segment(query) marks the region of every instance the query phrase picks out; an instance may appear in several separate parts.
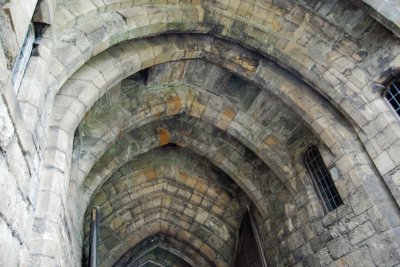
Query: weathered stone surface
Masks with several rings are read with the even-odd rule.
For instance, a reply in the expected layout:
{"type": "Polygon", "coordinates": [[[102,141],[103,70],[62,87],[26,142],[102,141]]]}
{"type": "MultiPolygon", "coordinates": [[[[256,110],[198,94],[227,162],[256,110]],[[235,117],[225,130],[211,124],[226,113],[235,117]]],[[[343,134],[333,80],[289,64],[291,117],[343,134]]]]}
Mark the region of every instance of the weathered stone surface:
{"type": "Polygon", "coordinates": [[[396,265],[400,258],[399,245],[392,241],[392,238],[398,235],[398,230],[390,230],[377,236],[371,238],[367,240],[368,247],[371,253],[374,263],[378,265],[396,265]]]}
{"type": "Polygon", "coordinates": [[[400,41],[374,19],[383,22],[393,33],[397,31],[398,2],[376,1],[213,1],[78,1],[17,1],[11,0],[0,11],[0,70],[3,75],[0,79],[0,233],[0,264],[27,266],[79,266],[88,249],[89,218],[86,211],[95,205],[101,206],[101,219],[99,253],[101,266],[110,266],[117,262],[126,263],[140,251],[146,254],[141,262],[171,260],[178,266],[234,266],[234,250],[243,212],[249,204],[269,266],[394,266],[399,264],[399,225],[399,120],[382,97],[382,90],[395,75],[399,66],[400,41]],[[325,211],[303,160],[304,153],[310,145],[317,145],[344,204],[332,212],[325,211]],[[51,26],[36,25],[37,33],[35,48],[17,96],[10,85],[13,65],[34,10],[34,20],[51,26]],[[149,240],[153,240],[160,246],[152,250],[149,240]],[[367,9],[359,9],[351,3],[360,4],[367,9]]]}
{"type": "Polygon", "coordinates": [[[364,246],[359,249],[347,255],[345,258],[346,261],[349,266],[376,266],[372,260],[369,250],[367,246],[364,246]]]}
{"type": "Polygon", "coordinates": [[[1,125],[0,140],[0,144],[3,150],[7,150],[6,149],[11,141],[12,137],[14,134],[14,128],[11,121],[7,108],[3,100],[4,99],[0,99],[0,121],[1,125]]]}
{"type": "Polygon", "coordinates": [[[7,224],[0,217],[0,232],[2,239],[2,240],[0,244],[0,264],[4,266],[18,266],[19,264],[19,260],[20,244],[18,239],[13,235],[11,230],[7,224]]]}
{"type": "Polygon", "coordinates": [[[332,254],[333,259],[338,259],[347,254],[352,250],[351,245],[347,237],[346,236],[342,236],[329,242],[328,245],[327,244],[330,254],[331,256],[332,254]]]}
{"type": "Polygon", "coordinates": [[[36,7],[35,11],[33,15],[33,21],[47,24],[52,25],[54,21],[54,15],[56,7],[57,4],[55,0],[41,0],[36,7]]]}
{"type": "Polygon", "coordinates": [[[374,235],[375,231],[375,230],[370,222],[367,222],[363,224],[358,226],[351,231],[349,233],[349,238],[352,245],[354,245],[364,240],[369,238],[370,236],[374,235]]]}

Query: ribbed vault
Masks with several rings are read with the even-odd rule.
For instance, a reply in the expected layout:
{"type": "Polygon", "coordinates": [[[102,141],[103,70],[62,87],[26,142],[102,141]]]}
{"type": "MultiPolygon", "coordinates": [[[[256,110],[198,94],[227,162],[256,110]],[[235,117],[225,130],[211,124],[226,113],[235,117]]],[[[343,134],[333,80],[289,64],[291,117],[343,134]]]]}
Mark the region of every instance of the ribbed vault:
{"type": "MultiPolygon", "coordinates": [[[[276,97],[222,68],[201,60],[185,60],[154,66],[127,78],[96,102],[83,119],[75,139],[76,170],[72,175],[78,178],[70,189],[81,188],[80,199],[75,199],[83,212],[99,205],[103,218],[100,230],[101,240],[99,245],[101,266],[113,265],[120,261],[145,238],[161,234],[188,244],[191,252],[200,254],[204,266],[232,266],[237,234],[245,206],[253,202],[264,218],[277,213],[279,209],[271,209],[271,200],[265,197],[271,186],[283,183],[258,155],[280,161],[272,166],[279,166],[292,162],[288,151],[313,135],[304,126],[298,116],[276,97]],[[256,125],[266,130],[262,142],[270,143],[264,153],[260,146],[253,145],[259,134],[256,125]],[[237,126],[230,130],[230,126],[240,112],[247,119],[237,120],[237,126]],[[246,136],[242,135],[244,126],[248,129],[246,136]],[[191,238],[183,240],[182,232],[191,238]],[[175,229],[173,233],[169,232],[171,227],[175,229]],[[195,239],[196,247],[191,247],[195,239]],[[215,77],[206,79],[211,74],[215,77]]],[[[302,186],[285,188],[278,194],[272,193],[271,198],[279,198],[286,203],[294,202],[296,191],[306,191],[302,186]]],[[[86,224],[86,250],[88,247],[88,224],[86,224]]],[[[86,214],[86,223],[91,214],[86,214]]]]}
{"type": "MultiPolygon", "coordinates": [[[[240,215],[244,213],[244,208],[236,210],[233,216],[236,225],[230,227],[229,239],[220,236],[224,231],[219,228],[211,230],[208,222],[224,211],[229,211],[228,206],[218,206],[205,188],[198,190],[208,183],[205,177],[198,183],[191,181],[193,187],[173,181],[196,169],[193,165],[189,167],[184,166],[184,157],[197,164],[190,152],[220,169],[219,174],[227,177],[237,185],[257,208],[263,218],[268,218],[272,226],[280,228],[278,218],[294,211],[296,201],[302,203],[313,194],[295,174],[293,149],[312,140],[317,141],[307,126],[308,122],[304,111],[294,113],[284,102],[268,91],[259,90],[260,83],[250,72],[258,63],[251,63],[251,54],[243,61],[238,61],[233,54],[227,54],[240,68],[229,65],[219,65],[215,58],[207,56],[206,60],[188,60],[185,53],[182,61],[154,65],[139,72],[117,84],[88,111],[79,126],[78,167],[73,174],[77,179],[70,190],[78,189],[81,193],[69,192],[73,196],[78,194],[81,198],[76,206],[81,207],[81,213],[93,206],[99,206],[104,212],[99,261],[102,266],[113,265],[144,239],[159,234],[171,235],[175,239],[191,244],[186,235],[201,245],[190,250],[200,254],[203,261],[214,266],[232,266],[234,255],[235,234],[238,230],[240,215]],[[168,156],[163,158],[157,147],[173,143],[181,158],[170,165],[175,167],[167,171],[168,156]],[[128,168],[136,158],[151,152],[149,159],[141,163],[144,167],[128,168]],[[123,177],[121,182],[116,183],[114,176],[123,177]],[[199,203],[192,199],[192,195],[203,200],[199,203]],[[177,236],[182,231],[186,237],[177,236]],[[197,215],[205,213],[204,217],[197,215]]],[[[76,88],[76,82],[91,86],[77,73],[72,80],[64,86],[62,99],[68,98],[73,92],[68,88],[76,88]]],[[[129,66],[130,46],[124,46],[123,53],[110,53],[124,61],[120,66],[129,66]]],[[[325,117],[338,122],[340,116],[333,111],[325,108],[325,117]]],[[[353,149],[342,144],[335,147],[331,144],[331,152],[341,154],[344,149],[353,149]]],[[[229,229],[222,217],[216,225],[229,229]]],[[[224,192],[216,182],[217,186],[210,192],[224,192]]],[[[164,42],[169,48],[173,39],[167,38],[164,42]]],[[[277,235],[269,233],[270,239],[275,240],[277,235]]],[[[283,81],[280,89],[284,89],[287,81],[283,81]]],[[[286,75],[277,68],[274,72],[286,75]]],[[[164,60],[167,54],[161,49],[164,60]]],[[[217,44],[229,45],[218,40],[217,44]]],[[[79,95],[88,98],[83,91],[79,95]]],[[[88,87],[80,87],[89,92],[88,87]]],[[[331,134],[339,134],[332,129],[331,134]]],[[[347,137],[343,142],[351,142],[347,137]]],[[[123,68],[125,76],[129,73],[123,68]]],[[[76,221],[81,221],[79,214],[76,221]]]]}
{"type": "Polygon", "coordinates": [[[188,245],[171,238],[165,235],[159,234],[143,241],[134,248],[127,252],[118,262],[115,266],[139,266],[148,261],[152,261],[161,262],[161,265],[167,266],[173,264],[184,267],[195,266],[195,264],[200,264],[205,267],[207,264],[199,255],[191,251],[188,245]],[[189,255],[185,255],[180,251],[187,251],[189,255]]]}
{"type": "MultiPolygon", "coordinates": [[[[399,48],[398,41],[387,40],[385,45],[393,47],[379,52],[362,44],[371,29],[381,30],[370,17],[341,2],[336,3],[342,10],[338,17],[349,20],[356,14],[361,21],[348,28],[319,9],[312,1],[175,1],[164,3],[157,1],[85,1],[62,1],[57,5],[55,22],[50,30],[44,31],[39,48],[42,53],[55,54],[49,61],[50,71],[38,121],[44,125],[47,140],[36,219],[33,246],[45,240],[46,246],[39,246],[31,253],[33,258],[45,263],[70,258],[87,263],[89,244],[89,218],[92,207],[99,206],[101,213],[99,255],[99,266],[233,266],[237,236],[243,214],[250,205],[262,243],[261,247],[271,265],[292,265],[309,261],[312,253],[320,253],[333,238],[331,221],[356,217],[363,213],[375,214],[380,226],[390,228],[392,222],[381,221],[381,213],[392,211],[393,201],[372,160],[379,152],[368,122],[377,111],[387,110],[375,97],[366,97],[361,92],[371,90],[370,85],[391,63],[381,63],[378,54],[394,60],[399,48]],[[302,154],[311,145],[317,145],[331,171],[344,205],[326,217],[302,161],[302,154]],[[56,242],[59,238],[74,245],[64,252],[56,242]],[[40,256],[54,244],[56,255],[40,256]],[[37,230],[43,221],[47,221],[45,230],[37,230]],[[54,231],[61,220],[64,229],[54,231]],[[322,217],[327,218],[321,225],[315,222],[322,217]],[[63,207],[62,211],[54,213],[55,207],[63,207]],[[50,48],[48,42],[55,39],[50,48]]],[[[370,42],[377,42],[377,35],[371,35],[370,42]]]]}
{"type": "MultiPolygon", "coordinates": [[[[368,110],[358,115],[358,108],[369,101],[357,95],[351,104],[358,107],[348,111],[343,102],[347,96],[356,95],[357,88],[365,88],[369,77],[363,72],[363,64],[367,65],[366,56],[374,51],[366,51],[356,42],[373,22],[367,18],[362,20],[351,29],[343,29],[338,25],[332,25],[332,19],[322,14],[316,14],[309,10],[311,3],[307,5],[290,2],[284,4],[250,1],[242,6],[234,6],[218,1],[200,3],[158,4],[148,4],[144,3],[140,6],[128,1],[123,4],[117,2],[107,6],[104,3],[85,5],[87,9],[80,9],[79,3],[72,1],[59,6],[61,24],[56,23],[60,41],[53,50],[58,51],[67,51],[68,58],[59,58],[53,63],[59,66],[52,71],[57,81],[64,81],[65,71],[72,74],[88,59],[111,46],[126,40],[151,36],[173,31],[184,32],[199,32],[237,41],[263,54],[298,73],[338,107],[344,108],[348,117],[361,116],[366,118],[368,110]],[[350,80],[344,70],[349,70],[350,80]],[[350,63],[353,67],[347,68],[350,63]],[[292,27],[286,27],[288,23],[292,27]]],[[[349,20],[350,14],[356,9],[349,9],[345,17],[349,20]]],[[[343,3],[343,11],[347,8],[343,3]]]]}
{"type": "MultiPolygon", "coordinates": [[[[244,210],[238,202],[240,195],[235,184],[227,175],[222,173],[202,160],[195,157],[188,151],[166,146],[144,154],[139,158],[127,163],[104,184],[101,191],[96,194],[90,205],[99,205],[104,217],[100,231],[102,238],[100,245],[100,258],[103,266],[107,266],[126,253],[126,250],[143,238],[144,233],[140,229],[146,229],[153,233],[168,231],[160,228],[165,223],[178,231],[178,236],[184,233],[197,241],[197,250],[206,255],[207,260],[213,263],[218,258],[220,262],[227,266],[231,264],[235,243],[235,234],[239,219],[244,210]]],[[[247,202],[242,202],[242,207],[247,202]]],[[[186,240],[190,244],[194,243],[186,240]]]]}
{"type": "Polygon", "coordinates": [[[193,257],[190,258],[180,252],[184,245],[178,241],[169,239],[166,235],[158,235],[144,241],[151,242],[151,245],[144,242],[138,245],[139,249],[133,249],[126,254],[115,266],[141,266],[148,262],[156,262],[162,266],[166,266],[174,264],[174,266],[180,267],[184,267],[195,266],[195,262],[204,266],[208,263],[197,259],[193,260],[195,258],[200,258],[193,253],[193,257]],[[175,246],[178,244],[182,244],[181,246],[175,246]]]}
{"type": "MultiPolygon", "coordinates": [[[[239,141],[246,141],[240,132],[243,127],[249,128],[248,133],[252,130],[249,125],[258,123],[253,121],[253,117],[259,121],[258,126],[265,128],[264,142],[268,142],[278,151],[274,151],[267,146],[261,155],[265,158],[276,158],[277,162],[273,166],[286,166],[290,160],[288,153],[289,147],[299,135],[306,136],[308,131],[301,125],[295,114],[273,96],[261,92],[257,89],[239,78],[227,79],[227,84],[237,86],[226,90],[233,91],[232,97],[236,97],[237,102],[233,102],[226,98],[216,96],[209,90],[218,90],[212,85],[207,88],[200,88],[196,86],[189,86],[184,83],[177,84],[169,82],[162,85],[144,86],[142,81],[127,80],[123,82],[120,89],[116,88],[113,96],[107,95],[99,102],[105,104],[110,97],[115,99],[109,110],[107,105],[100,105],[89,113],[90,120],[86,120],[80,147],[83,157],[80,161],[77,177],[86,177],[84,182],[81,178],[78,183],[83,183],[90,193],[102,182],[101,175],[114,172],[108,168],[115,168],[100,158],[116,137],[130,131],[135,135],[135,128],[147,123],[163,118],[165,125],[160,125],[153,130],[139,130],[133,138],[129,135],[115,146],[124,148],[126,152],[121,151],[116,148],[110,149],[115,157],[112,161],[119,164],[131,155],[146,150],[146,146],[153,147],[164,143],[173,141],[182,145],[187,145],[187,139],[202,138],[195,143],[190,142],[200,154],[212,158],[216,162],[222,163],[222,159],[230,156],[235,157],[229,161],[244,166],[248,160],[239,157],[240,154],[253,154],[245,147],[241,148],[239,141]],[[182,112],[187,113],[186,117],[187,123],[168,123],[173,125],[168,127],[166,119],[182,112]],[[214,154],[221,145],[212,141],[224,138],[229,138],[225,151],[219,151],[219,159],[214,154]],[[156,107],[149,110],[143,122],[135,121],[149,105],[148,101],[156,107]],[[226,127],[234,120],[239,125],[230,131],[226,127]],[[93,165],[96,160],[100,160],[98,166],[108,166],[104,171],[93,165]],[[238,88],[246,88],[243,95],[233,95],[239,92],[238,88]],[[134,148],[125,149],[128,143],[135,143],[134,148]],[[243,117],[242,121],[233,119],[239,114],[243,117]],[[279,123],[285,120],[285,128],[279,123]],[[106,109],[105,113],[101,113],[101,109],[106,109]],[[120,117],[115,120],[115,113],[120,117]],[[193,98],[197,103],[191,104],[193,98]],[[248,107],[240,109],[243,105],[248,107]],[[90,169],[95,170],[89,174],[90,169]]],[[[203,69],[207,69],[208,65],[198,61],[184,62],[181,67],[187,63],[189,69],[203,64],[203,69]]],[[[257,176],[248,171],[240,176],[257,176]]],[[[257,152],[262,148],[253,144],[251,147],[257,152]]],[[[219,69],[221,76],[229,74],[219,69]]],[[[107,162],[111,159],[112,155],[104,157],[107,162]]],[[[227,164],[230,173],[236,172],[227,164]]],[[[257,133],[253,133],[254,138],[258,138],[257,133]]],[[[159,68],[172,67],[168,65],[159,68]]],[[[217,77],[216,82],[221,80],[217,77]]]]}

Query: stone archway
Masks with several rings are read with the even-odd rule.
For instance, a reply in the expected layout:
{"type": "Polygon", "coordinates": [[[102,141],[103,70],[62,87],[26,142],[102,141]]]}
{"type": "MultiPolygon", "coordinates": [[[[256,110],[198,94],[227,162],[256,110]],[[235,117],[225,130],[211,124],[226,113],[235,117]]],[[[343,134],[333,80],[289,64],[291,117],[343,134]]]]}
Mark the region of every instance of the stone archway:
{"type": "MultiPolygon", "coordinates": [[[[77,1],[61,0],[55,6],[55,18],[34,18],[53,25],[40,25],[36,44],[16,99],[8,90],[0,102],[11,115],[4,120],[8,130],[0,138],[0,155],[6,155],[5,176],[18,177],[7,181],[16,198],[7,198],[6,205],[21,203],[21,218],[31,218],[33,222],[21,223],[16,217],[0,210],[0,229],[26,229],[14,232],[33,266],[49,266],[78,265],[87,246],[86,209],[99,204],[105,214],[101,234],[101,264],[128,263],[137,251],[146,251],[146,241],[163,236],[172,246],[160,245],[141,259],[140,264],[158,264],[157,253],[163,253],[178,264],[232,266],[232,245],[238,228],[237,219],[245,203],[256,207],[252,212],[261,240],[274,246],[263,248],[269,265],[352,264],[354,255],[376,265],[394,265],[398,263],[397,228],[399,224],[398,158],[399,123],[375,89],[392,67],[399,67],[399,40],[365,12],[344,1],[329,4],[325,1],[148,1],[77,1]],[[332,213],[325,214],[303,162],[304,151],[312,144],[317,147],[344,203],[332,213]],[[11,161],[23,158],[20,172],[11,161]],[[229,241],[222,238],[225,229],[229,229],[229,241]],[[235,204],[233,209],[219,198],[235,204]],[[193,255],[195,262],[190,262],[188,255],[193,255]]],[[[50,0],[37,6],[42,13],[50,0]]],[[[4,61],[1,49],[0,62],[4,61]]],[[[28,13],[32,15],[34,4],[28,13]]]]}
{"type": "MultiPolygon", "coordinates": [[[[134,41],[115,46],[93,58],[66,82],[55,99],[52,127],[54,132],[67,133],[70,145],[76,127],[85,114],[90,114],[90,108],[99,101],[99,97],[119,83],[123,78],[127,78],[138,70],[153,66],[157,63],[200,58],[214,63],[223,62],[220,66],[249,81],[265,90],[284,105],[290,106],[297,118],[310,128],[315,136],[314,142],[322,141],[327,148],[334,166],[340,170],[346,178],[346,188],[342,193],[347,205],[343,212],[348,215],[352,213],[349,207],[356,209],[356,214],[372,207],[368,204],[363,206],[353,201],[353,194],[363,194],[367,190],[384,192],[385,188],[380,180],[374,179],[375,170],[369,166],[360,149],[356,134],[332,107],[323,107],[318,96],[308,86],[289,76],[277,66],[262,60],[255,60],[255,55],[236,45],[204,36],[173,36],[169,37],[156,37],[146,40],[134,41]],[[341,163],[351,160],[354,164],[351,174],[341,163]],[[374,188],[365,187],[365,174],[372,178],[367,181],[375,184],[374,188]],[[138,65],[131,65],[140,59],[142,63],[138,65]],[[96,83],[90,82],[97,74],[96,83]],[[327,124],[336,125],[330,129],[327,124]],[[187,45],[182,46],[181,41],[187,45]]],[[[306,186],[311,182],[301,179],[292,163],[293,155],[277,137],[277,133],[269,130],[270,125],[261,125],[258,118],[253,118],[219,96],[198,90],[196,86],[162,86],[157,89],[157,82],[153,88],[137,88],[134,95],[129,96],[125,103],[121,102],[121,110],[109,108],[110,115],[103,124],[93,124],[95,133],[99,134],[104,133],[104,138],[98,141],[103,144],[95,147],[106,149],[120,137],[144,124],[182,113],[197,117],[211,126],[219,129],[238,140],[245,148],[250,150],[276,174],[284,188],[274,193],[272,187],[262,192],[254,185],[252,179],[240,181],[240,170],[225,159],[226,155],[222,154],[212,162],[221,167],[243,190],[259,210],[262,220],[267,220],[270,227],[282,227],[273,225],[281,219],[297,215],[299,205],[306,205],[308,211],[303,223],[308,224],[316,217],[321,216],[322,212],[312,190],[306,186]],[[265,203],[265,193],[271,189],[273,202],[265,203]],[[272,204],[274,217],[268,219],[266,215],[272,204]],[[112,120],[117,114],[122,114],[118,120],[112,120]]],[[[106,158],[107,168],[94,175],[98,181],[97,185],[89,186],[92,192],[98,189],[111,173],[118,171],[125,163],[127,153],[120,159],[116,158],[115,163],[106,158]]],[[[54,150],[49,164],[64,164],[60,161],[54,162],[53,158],[65,155],[65,167],[69,168],[72,154],[69,147],[54,150]]],[[[305,242],[296,231],[288,240],[295,239],[292,250],[300,249],[299,245],[305,242]]],[[[79,182],[74,185],[78,188],[72,196],[88,201],[91,195],[81,195],[79,182]]],[[[391,203],[384,194],[372,194],[369,204],[379,198],[385,203],[391,203]]],[[[66,186],[70,182],[68,172],[60,175],[66,186]]],[[[264,230],[265,235],[276,243],[276,236],[264,230]]],[[[102,152],[92,156],[94,162],[102,156],[102,152]]],[[[53,184],[52,189],[57,189],[61,184],[53,184]]],[[[87,172],[92,163],[88,160],[87,172]]],[[[79,216],[75,223],[80,223],[79,216]]],[[[179,79],[172,81],[180,83],[179,79]]],[[[126,251],[117,255],[122,256],[126,251]]]]}

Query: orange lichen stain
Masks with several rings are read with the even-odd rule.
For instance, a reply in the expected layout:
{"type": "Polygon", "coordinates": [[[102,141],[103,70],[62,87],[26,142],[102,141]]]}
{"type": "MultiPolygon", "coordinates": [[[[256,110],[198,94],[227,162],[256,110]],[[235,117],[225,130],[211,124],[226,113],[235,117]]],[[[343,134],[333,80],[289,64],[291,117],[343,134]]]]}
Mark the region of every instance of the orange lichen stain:
{"type": "Polygon", "coordinates": [[[181,169],[178,171],[179,175],[179,180],[185,183],[189,176],[188,175],[188,174],[181,169]]]}
{"type": "Polygon", "coordinates": [[[196,185],[198,178],[197,176],[189,176],[187,180],[186,181],[186,185],[190,186],[188,187],[194,188],[196,185]]]}
{"type": "Polygon", "coordinates": [[[158,131],[160,142],[160,146],[162,146],[168,144],[170,141],[170,134],[168,130],[164,128],[159,128],[158,131]]]}
{"type": "Polygon", "coordinates": [[[197,102],[193,102],[190,112],[190,116],[191,115],[195,117],[200,118],[203,113],[205,109],[205,105],[203,105],[197,102]]]}
{"type": "Polygon", "coordinates": [[[154,168],[148,168],[150,169],[146,169],[143,171],[145,176],[147,179],[148,180],[154,180],[156,178],[156,174],[154,168]]]}
{"type": "Polygon", "coordinates": [[[247,71],[252,72],[255,70],[256,64],[255,62],[250,59],[244,58],[242,65],[242,67],[246,69],[247,71]]]}
{"type": "Polygon", "coordinates": [[[228,107],[224,107],[222,111],[223,116],[231,120],[235,117],[236,113],[235,110],[231,109],[233,108],[228,107]]]}
{"type": "Polygon", "coordinates": [[[238,56],[236,56],[233,61],[237,64],[239,65],[247,71],[252,72],[255,70],[256,63],[252,60],[249,58],[242,57],[238,56]]]}
{"type": "Polygon", "coordinates": [[[268,136],[267,136],[264,141],[267,145],[272,147],[276,146],[281,145],[281,143],[279,139],[273,134],[272,134],[268,136]]]}
{"type": "Polygon", "coordinates": [[[235,110],[230,107],[224,107],[221,112],[219,116],[219,120],[216,123],[216,127],[217,127],[222,130],[225,131],[227,130],[236,114],[235,110]]]}
{"type": "Polygon", "coordinates": [[[163,107],[163,109],[156,112],[155,115],[158,119],[159,118],[166,114],[166,111],[165,104],[163,104],[164,109],[163,107]]]}
{"type": "Polygon", "coordinates": [[[168,114],[175,114],[179,112],[181,107],[180,99],[179,96],[172,96],[168,98],[167,105],[168,114]]]}

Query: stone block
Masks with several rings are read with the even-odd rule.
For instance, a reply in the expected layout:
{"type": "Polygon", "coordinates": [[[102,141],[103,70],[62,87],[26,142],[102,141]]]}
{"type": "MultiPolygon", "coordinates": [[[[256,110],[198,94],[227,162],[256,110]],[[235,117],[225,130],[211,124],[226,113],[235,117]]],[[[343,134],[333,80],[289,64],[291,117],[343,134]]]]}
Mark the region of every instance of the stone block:
{"type": "Polygon", "coordinates": [[[15,137],[10,144],[7,150],[7,160],[9,168],[16,180],[19,188],[25,198],[28,195],[30,183],[30,175],[26,160],[22,151],[15,137]]]}
{"type": "Polygon", "coordinates": [[[0,234],[1,238],[0,247],[0,265],[3,266],[19,266],[19,259],[20,241],[13,235],[12,231],[2,218],[0,218],[0,234]]]}
{"type": "Polygon", "coordinates": [[[67,167],[68,167],[67,164],[66,153],[63,152],[55,149],[51,149],[53,150],[47,150],[45,156],[47,158],[52,160],[48,160],[46,167],[52,167],[64,172],[67,167]]]}
{"type": "Polygon", "coordinates": [[[0,136],[0,147],[5,151],[11,140],[14,134],[14,127],[7,109],[7,107],[3,101],[3,98],[0,98],[0,123],[1,127],[0,136]]]}
{"type": "Polygon", "coordinates": [[[395,167],[395,165],[387,152],[383,152],[377,156],[374,160],[376,166],[381,175],[384,175],[395,167]]]}
{"type": "Polygon", "coordinates": [[[303,235],[306,242],[307,242],[315,238],[316,238],[316,230],[314,228],[313,224],[306,224],[303,229],[303,235]]]}
{"type": "Polygon", "coordinates": [[[312,254],[305,258],[304,262],[304,266],[313,266],[317,267],[321,266],[319,262],[318,257],[316,255],[312,254]]]}
{"type": "Polygon", "coordinates": [[[325,266],[329,265],[332,261],[332,259],[329,253],[327,248],[324,248],[319,251],[318,250],[317,254],[316,254],[318,258],[321,265],[321,266],[325,266]]]}
{"type": "Polygon", "coordinates": [[[198,205],[201,203],[202,199],[202,195],[198,193],[196,193],[196,192],[192,194],[191,198],[191,202],[192,202],[198,205]]]}
{"type": "MultiPolygon", "coordinates": [[[[0,153],[0,177],[4,177],[0,181],[0,194],[1,198],[0,205],[0,210],[1,218],[5,219],[10,225],[14,225],[17,227],[21,227],[19,220],[24,218],[17,218],[19,212],[23,212],[23,210],[17,212],[13,209],[17,209],[21,207],[21,205],[26,205],[19,191],[15,178],[12,174],[9,169],[5,158],[0,153]]],[[[25,229],[15,229],[12,230],[17,234],[25,229]]]]}
{"type": "Polygon", "coordinates": [[[367,246],[364,246],[359,249],[349,254],[345,257],[345,259],[349,266],[360,267],[371,267],[376,266],[372,260],[372,258],[367,246]]]}
{"type": "Polygon", "coordinates": [[[301,232],[299,231],[297,231],[290,235],[289,239],[288,237],[288,242],[289,250],[293,251],[301,246],[305,243],[304,238],[301,232]]]}
{"type": "Polygon", "coordinates": [[[35,22],[39,22],[51,25],[53,25],[56,6],[57,4],[55,0],[41,0],[36,7],[33,17],[33,21],[35,22]]]}
{"type": "Polygon", "coordinates": [[[359,188],[358,190],[349,197],[349,202],[355,214],[357,214],[357,215],[362,213],[368,209],[373,206],[368,196],[368,195],[363,188],[359,188]]]}
{"type": "Polygon", "coordinates": [[[367,239],[373,235],[375,234],[375,230],[371,223],[368,220],[367,222],[358,226],[351,231],[349,233],[349,239],[351,244],[354,245],[362,241],[367,239]]]}
{"type": "Polygon", "coordinates": [[[391,159],[396,165],[397,166],[399,166],[400,162],[400,153],[397,152],[400,151],[400,140],[397,140],[397,141],[393,143],[389,146],[388,153],[391,159]]]}
{"type": "Polygon", "coordinates": [[[347,236],[341,236],[331,241],[327,244],[327,246],[331,255],[333,259],[338,259],[352,251],[352,248],[347,236]]]}
{"type": "Polygon", "coordinates": [[[126,19],[128,26],[135,27],[141,27],[146,26],[150,24],[148,11],[147,11],[142,7],[131,7],[133,8],[129,8],[121,10],[118,12],[126,19]]]}
{"type": "Polygon", "coordinates": [[[28,195],[28,199],[31,204],[32,202],[33,208],[36,208],[36,206],[38,194],[40,182],[37,174],[35,173],[34,172],[30,178],[30,182],[28,195]]]}
{"type": "Polygon", "coordinates": [[[345,225],[342,223],[340,222],[330,227],[329,228],[330,233],[333,238],[336,238],[348,232],[345,225]]]}
{"type": "Polygon", "coordinates": [[[69,7],[69,11],[75,16],[77,17],[83,15],[90,17],[90,13],[91,14],[93,15],[97,10],[97,9],[93,3],[89,1],[74,1],[72,5],[71,3],[68,7],[69,7]]]}
{"type": "Polygon", "coordinates": [[[351,215],[350,215],[343,218],[343,222],[348,230],[352,230],[358,226],[366,222],[369,218],[368,214],[365,212],[355,217],[351,215]]]}
{"type": "Polygon", "coordinates": [[[391,175],[393,182],[396,187],[400,187],[400,170],[397,171],[393,174],[391,175]]]}
{"type": "Polygon", "coordinates": [[[179,188],[178,193],[177,191],[177,196],[179,196],[180,197],[186,201],[188,201],[190,199],[191,195],[191,193],[190,192],[185,190],[186,189],[179,188]]]}
{"type": "Polygon", "coordinates": [[[40,191],[40,196],[38,200],[37,209],[37,214],[36,212],[37,217],[41,218],[45,218],[49,220],[56,221],[58,221],[59,217],[59,208],[61,205],[61,198],[59,194],[60,193],[56,193],[49,191],[40,191]]]}
{"type": "Polygon", "coordinates": [[[35,0],[31,0],[24,3],[17,1],[11,1],[6,4],[2,6],[3,9],[9,17],[14,31],[15,31],[20,48],[25,40],[26,33],[27,33],[31,17],[32,17],[34,6],[37,2],[35,0]],[[31,3],[34,3],[32,8],[31,3]]]}
{"type": "Polygon", "coordinates": [[[395,228],[400,226],[400,215],[395,213],[393,213],[393,209],[397,208],[396,204],[390,201],[386,202],[388,203],[381,203],[383,204],[373,206],[372,208],[368,210],[368,215],[376,231],[381,232],[385,231],[391,228],[395,228]]]}
{"type": "Polygon", "coordinates": [[[398,229],[394,230],[390,230],[373,237],[367,240],[367,244],[373,260],[377,266],[394,266],[400,264],[400,248],[398,243],[397,243],[399,239],[400,233],[398,229]]]}

